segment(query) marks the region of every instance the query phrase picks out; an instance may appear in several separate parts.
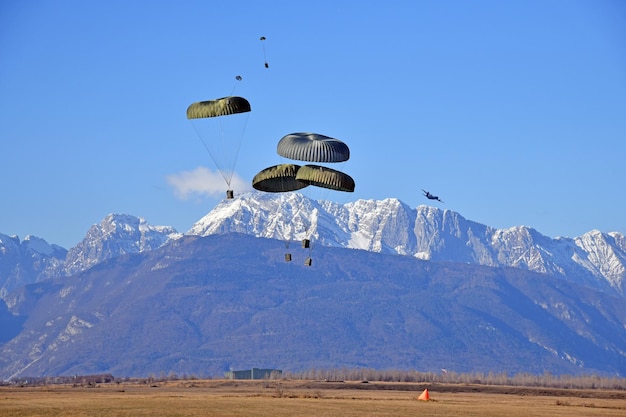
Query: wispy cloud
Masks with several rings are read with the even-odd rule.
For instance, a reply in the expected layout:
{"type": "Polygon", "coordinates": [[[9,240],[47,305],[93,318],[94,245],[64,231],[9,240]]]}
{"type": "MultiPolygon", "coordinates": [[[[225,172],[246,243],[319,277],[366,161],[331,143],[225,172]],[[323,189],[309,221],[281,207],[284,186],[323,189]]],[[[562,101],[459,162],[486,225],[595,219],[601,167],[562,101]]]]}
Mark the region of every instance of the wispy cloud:
{"type": "MultiPolygon", "coordinates": [[[[177,198],[186,200],[195,196],[223,197],[227,188],[224,180],[222,176],[219,172],[211,170],[205,167],[199,167],[193,170],[180,172],[166,176],[167,183],[172,187],[177,198]]],[[[243,192],[251,190],[251,186],[235,173],[232,178],[231,187],[236,192],[243,192]]]]}

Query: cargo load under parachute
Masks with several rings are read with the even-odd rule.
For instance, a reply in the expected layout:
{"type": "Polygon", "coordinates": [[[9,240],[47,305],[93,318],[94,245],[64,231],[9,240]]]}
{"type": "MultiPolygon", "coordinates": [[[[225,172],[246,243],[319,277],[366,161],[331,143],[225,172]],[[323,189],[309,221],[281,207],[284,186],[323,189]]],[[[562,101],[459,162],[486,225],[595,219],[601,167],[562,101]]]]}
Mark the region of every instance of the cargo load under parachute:
{"type": "MultiPolygon", "coordinates": [[[[310,186],[345,192],[353,192],[355,188],[355,182],[349,175],[337,170],[318,165],[308,164],[301,166],[294,164],[278,164],[264,169],[256,174],[252,182],[253,188],[266,192],[287,192],[296,191],[310,186]]],[[[289,134],[281,138],[277,145],[277,154],[285,158],[298,161],[321,163],[338,163],[347,161],[350,157],[350,150],[345,143],[337,139],[316,133],[302,132],[289,134]]],[[[305,236],[302,240],[302,247],[311,251],[311,240],[305,236]]],[[[312,266],[312,259],[309,255],[304,262],[306,266],[312,266]]],[[[285,261],[289,263],[292,259],[291,253],[285,253],[285,261]]],[[[289,248],[289,239],[284,244],[289,248]]]]}

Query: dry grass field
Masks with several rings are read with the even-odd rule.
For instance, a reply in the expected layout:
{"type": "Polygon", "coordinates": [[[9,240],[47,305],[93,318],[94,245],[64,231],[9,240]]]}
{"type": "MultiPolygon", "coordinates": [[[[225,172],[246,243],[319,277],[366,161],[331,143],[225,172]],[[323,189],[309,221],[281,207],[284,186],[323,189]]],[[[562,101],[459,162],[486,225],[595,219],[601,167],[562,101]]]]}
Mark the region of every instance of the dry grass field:
{"type": "Polygon", "coordinates": [[[592,416],[626,416],[626,391],[598,390],[575,390],[456,384],[386,383],[380,382],[332,382],[289,380],[261,381],[190,380],[161,382],[152,384],[114,383],[88,386],[54,385],[35,387],[0,387],[0,417],[53,416],[77,417],[120,416],[138,417],[173,416],[189,417],[204,416],[334,416],[501,416],[512,417],[547,416],[551,417],[592,416]],[[426,402],[415,399],[427,387],[432,400],[426,402]]]}

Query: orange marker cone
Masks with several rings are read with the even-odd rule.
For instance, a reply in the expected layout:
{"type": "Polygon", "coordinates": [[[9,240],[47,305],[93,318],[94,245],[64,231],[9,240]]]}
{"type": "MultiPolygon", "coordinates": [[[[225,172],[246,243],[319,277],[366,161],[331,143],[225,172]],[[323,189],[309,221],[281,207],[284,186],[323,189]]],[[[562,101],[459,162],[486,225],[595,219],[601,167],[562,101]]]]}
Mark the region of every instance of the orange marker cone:
{"type": "Polygon", "coordinates": [[[419,396],[417,399],[420,400],[425,401],[429,401],[430,399],[428,389],[425,389],[419,396]]]}

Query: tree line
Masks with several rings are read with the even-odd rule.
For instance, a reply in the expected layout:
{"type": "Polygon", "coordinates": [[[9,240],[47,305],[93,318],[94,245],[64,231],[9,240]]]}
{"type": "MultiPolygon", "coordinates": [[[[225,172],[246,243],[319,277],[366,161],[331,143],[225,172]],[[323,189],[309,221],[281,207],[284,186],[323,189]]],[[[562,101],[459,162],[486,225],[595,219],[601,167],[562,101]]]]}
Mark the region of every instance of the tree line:
{"type": "Polygon", "coordinates": [[[281,379],[321,380],[328,381],[366,381],[420,383],[443,383],[518,386],[575,389],[613,389],[622,390],[626,389],[626,378],[596,375],[554,375],[548,372],[539,375],[526,373],[521,373],[510,375],[506,372],[481,372],[459,373],[443,369],[439,372],[423,372],[412,370],[387,370],[342,368],[340,369],[314,369],[297,372],[284,372],[281,379]]]}
{"type": "MultiPolygon", "coordinates": [[[[351,381],[391,382],[408,383],[438,383],[492,385],[573,389],[603,389],[626,390],[626,378],[598,375],[555,375],[548,372],[539,375],[535,374],[521,373],[511,375],[506,372],[482,372],[460,373],[443,369],[439,372],[422,372],[414,370],[380,370],[365,368],[341,368],[337,369],[312,369],[294,372],[284,370],[282,374],[273,373],[270,379],[275,380],[351,381]]],[[[21,377],[0,384],[23,385],[31,385],[71,384],[77,386],[91,386],[104,383],[128,383],[151,384],[159,382],[182,380],[215,379],[220,379],[224,377],[200,378],[194,375],[181,375],[171,372],[160,376],[152,375],[144,378],[114,377],[110,374],[63,376],[29,377],[21,377]]]]}

